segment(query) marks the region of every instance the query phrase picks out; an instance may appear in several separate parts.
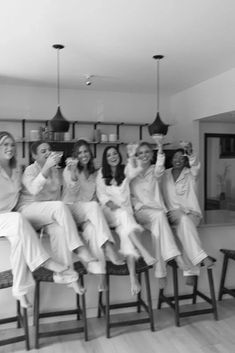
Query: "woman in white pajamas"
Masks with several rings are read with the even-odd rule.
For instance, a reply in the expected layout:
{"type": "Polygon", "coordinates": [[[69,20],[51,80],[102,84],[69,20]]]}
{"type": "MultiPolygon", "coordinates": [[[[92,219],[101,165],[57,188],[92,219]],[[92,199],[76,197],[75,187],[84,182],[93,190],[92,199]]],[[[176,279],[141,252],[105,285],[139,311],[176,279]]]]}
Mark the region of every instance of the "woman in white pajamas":
{"type": "Polygon", "coordinates": [[[18,199],[21,186],[21,173],[17,166],[15,157],[16,151],[15,140],[9,132],[2,131],[0,134],[0,220],[0,237],[6,237],[9,241],[11,245],[11,264],[13,276],[13,286],[12,290],[13,294],[20,302],[22,307],[29,307],[30,304],[28,300],[27,295],[34,284],[33,276],[30,271],[35,271],[38,267],[43,266],[53,271],[55,282],[62,283],[69,283],[77,281],[78,277],[76,272],[67,268],[67,266],[57,263],[50,258],[43,248],[33,228],[22,214],[18,213],[15,209],[18,199]]]}
{"type": "Polygon", "coordinates": [[[199,264],[202,262],[208,267],[214,264],[202,248],[198,233],[196,228],[200,221],[202,216],[196,193],[196,182],[200,168],[200,163],[192,152],[192,146],[190,142],[186,148],[187,157],[184,154],[184,149],[178,149],[174,154],[172,160],[172,168],[167,169],[164,174],[163,181],[163,193],[167,208],[168,208],[168,218],[181,244],[186,261],[190,261],[193,266],[189,271],[185,271],[185,276],[187,276],[186,283],[190,285],[194,284],[195,276],[198,276],[200,271],[199,264]]]}
{"type": "Polygon", "coordinates": [[[166,267],[166,262],[172,259],[175,259],[182,270],[186,268],[180,252],[177,246],[166,216],[166,209],[160,189],[160,183],[164,170],[165,156],[162,151],[162,145],[160,142],[158,148],[157,160],[155,165],[152,164],[153,154],[152,148],[150,144],[146,142],[143,142],[138,146],[137,151],[138,161],[141,167],[140,172],[131,182],[130,186],[132,203],[136,220],[147,229],[150,230],[151,234],[153,247],[156,259],[158,260],[155,266],[155,275],[158,279],[160,288],[163,288],[166,284],[166,278],[167,274],[166,267]]]}
{"type": "Polygon", "coordinates": [[[120,239],[120,251],[127,259],[127,264],[130,272],[131,292],[134,295],[140,291],[140,285],[137,279],[135,269],[135,260],[142,256],[147,264],[151,265],[157,261],[151,256],[138,239],[137,235],[143,231],[143,228],[134,220],[130,199],[129,182],[133,176],[130,169],[125,167],[122,163],[122,157],[116,147],[112,146],[107,146],[104,151],[102,161],[102,168],[99,170],[97,178],[97,196],[103,208],[104,213],[108,222],[111,227],[114,227],[120,239]]]}
{"type": "MultiPolygon", "coordinates": [[[[91,255],[85,246],[77,230],[76,225],[70,212],[66,205],[61,201],[59,201],[61,187],[58,172],[56,166],[59,161],[58,156],[51,152],[49,143],[38,141],[32,144],[31,148],[31,152],[35,162],[25,169],[22,179],[23,186],[19,200],[18,209],[28,220],[33,226],[37,230],[43,229],[49,235],[53,257],[64,264],[71,267],[73,266],[73,259],[76,253],[76,258],[87,263],[93,259],[91,255]]],[[[73,288],[78,294],[82,294],[84,290],[79,281],[73,284],[73,288]]]]}
{"type": "Polygon", "coordinates": [[[88,245],[90,251],[99,261],[91,263],[93,268],[93,273],[101,274],[101,278],[99,286],[100,291],[105,289],[106,257],[115,264],[122,264],[123,262],[116,253],[114,247],[114,241],[112,235],[101,208],[96,198],[96,179],[97,173],[95,167],[91,149],[89,143],[86,141],[81,139],[75,143],[74,147],[73,158],[69,158],[66,162],[67,165],[63,173],[64,181],[63,196],[63,200],[68,206],[78,226],[82,227],[84,239],[88,245]]]}

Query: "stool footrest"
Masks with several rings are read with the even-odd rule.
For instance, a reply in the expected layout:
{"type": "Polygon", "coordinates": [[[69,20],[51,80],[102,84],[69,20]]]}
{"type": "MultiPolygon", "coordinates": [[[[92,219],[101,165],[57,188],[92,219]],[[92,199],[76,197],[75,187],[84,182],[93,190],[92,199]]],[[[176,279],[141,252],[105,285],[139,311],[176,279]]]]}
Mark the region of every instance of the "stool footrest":
{"type": "Polygon", "coordinates": [[[84,332],[84,328],[82,327],[77,327],[79,328],[67,329],[63,329],[51,331],[43,332],[38,332],[38,338],[48,337],[64,335],[68,334],[79,333],[84,332]]]}
{"type": "Polygon", "coordinates": [[[1,340],[0,342],[0,346],[6,345],[9,344],[16,343],[21,341],[25,341],[26,338],[25,335],[23,336],[18,336],[7,339],[1,340]]]}
{"type": "Polygon", "coordinates": [[[150,319],[148,318],[142,318],[144,319],[130,320],[115,322],[111,322],[109,323],[110,327],[113,327],[126,326],[139,324],[148,323],[150,322],[150,319]]]}
{"type": "Polygon", "coordinates": [[[82,310],[80,309],[72,309],[70,310],[58,311],[42,313],[39,314],[39,318],[44,318],[51,317],[62,316],[76,314],[82,314],[82,310]]]}
{"type": "Polygon", "coordinates": [[[232,289],[231,287],[231,289],[224,287],[222,291],[222,294],[228,294],[234,297],[235,297],[235,289],[232,289]]]}
{"type": "Polygon", "coordinates": [[[16,322],[17,320],[17,316],[13,316],[15,317],[12,317],[0,319],[0,324],[6,324],[12,322],[16,322]]]}
{"type": "Polygon", "coordinates": [[[212,310],[214,309],[208,308],[206,309],[200,309],[188,311],[182,312],[179,313],[180,318],[181,317],[186,317],[199,315],[211,313],[215,312],[212,310]]]}

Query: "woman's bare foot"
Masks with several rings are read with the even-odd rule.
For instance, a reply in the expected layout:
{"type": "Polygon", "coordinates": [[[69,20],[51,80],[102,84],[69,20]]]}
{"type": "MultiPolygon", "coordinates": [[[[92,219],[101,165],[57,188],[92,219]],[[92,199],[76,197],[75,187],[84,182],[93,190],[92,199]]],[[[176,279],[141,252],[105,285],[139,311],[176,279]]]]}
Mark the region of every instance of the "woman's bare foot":
{"type": "Polygon", "coordinates": [[[157,263],[158,260],[151,256],[152,255],[148,255],[144,257],[144,260],[148,266],[151,266],[157,263]]]}
{"type": "Polygon", "coordinates": [[[32,308],[32,304],[29,301],[27,297],[27,295],[21,295],[23,296],[18,296],[15,298],[19,301],[22,308],[26,308],[27,309],[32,308]]]}
{"type": "Polygon", "coordinates": [[[125,258],[119,255],[115,250],[112,244],[108,241],[107,241],[104,246],[105,250],[105,254],[108,259],[114,264],[117,265],[121,265],[125,264],[125,258]]]}
{"type": "Polygon", "coordinates": [[[191,276],[186,276],[186,283],[185,281],[186,285],[192,286],[195,286],[197,277],[196,275],[189,275],[191,276]]]}
{"type": "Polygon", "coordinates": [[[167,281],[167,277],[160,277],[162,278],[158,278],[158,284],[160,289],[164,289],[166,287],[167,281]]]}
{"type": "Polygon", "coordinates": [[[131,278],[131,293],[133,296],[138,294],[140,292],[141,288],[141,286],[137,278],[135,277],[133,278],[131,278]]]}
{"type": "Polygon", "coordinates": [[[212,267],[214,264],[213,260],[208,256],[202,261],[205,267],[208,268],[212,267]]]}
{"type": "Polygon", "coordinates": [[[82,285],[80,281],[80,280],[76,281],[75,281],[69,284],[68,283],[68,287],[72,288],[75,292],[75,293],[79,295],[83,295],[86,291],[86,290],[82,285]]]}
{"type": "Polygon", "coordinates": [[[180,269],[184,271],[185,271],[189,270],[189,266],[186,265],[184,261],[182,256],[180,255],[179,255],[175,257],[175,260],[179,268],[180,269]]]}
{"type": "Polygon", "coordinates": [[[75,254],[76,253],[78,257],[81,262],[88,263],[92,261],[97,261],[97,259],[93,257],[89,250],[84,246],[83,246],[79,247],[79,248],[75,250],[75,254]]]}

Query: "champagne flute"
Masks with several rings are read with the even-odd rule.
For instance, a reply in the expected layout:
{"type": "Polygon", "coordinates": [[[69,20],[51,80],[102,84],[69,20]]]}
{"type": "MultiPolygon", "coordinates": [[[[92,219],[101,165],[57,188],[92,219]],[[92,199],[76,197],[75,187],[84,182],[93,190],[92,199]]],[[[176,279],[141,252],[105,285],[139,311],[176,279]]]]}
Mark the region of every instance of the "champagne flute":
{"type": "Polygon", "coordinates": [[[151,136],[155,142],[156,143],[156,147],[153,149],[157,150],[159,148],[159,144],[161,146],[163,145],[164,135],[162,134],[155,134],[151,136]]]}
{"type": "Polygon", "coordinates": [[[187,156],[187,148],[189,144],[189,142],[184,140],[181,140],[180,143],[179,143],[182,148],[183,148],[184,152],[184,156],[187,156]]]}
{"type": "Polygon", "coordinates": [[[55,167],[58,169],[62,167],[59,166],[59,163],[64,153],[63,151],[52,151],[51,153],[57,157],[58,161],[55,167]]]}

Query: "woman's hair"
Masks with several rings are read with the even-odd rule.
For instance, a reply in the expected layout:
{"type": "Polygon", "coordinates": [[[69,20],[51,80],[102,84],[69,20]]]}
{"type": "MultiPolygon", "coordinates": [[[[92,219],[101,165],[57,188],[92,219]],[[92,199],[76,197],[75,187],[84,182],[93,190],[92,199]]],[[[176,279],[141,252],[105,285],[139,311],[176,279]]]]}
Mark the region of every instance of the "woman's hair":
{"type": "Polygon", "coordinates": [[[30,151],[31,155],[35,154],[35,155],[37,154],[37,150],[40,145],[45,143],[49,145],[50,147],[50,144],[46,141],[41,140],[33,142],[31,146],[30,147],[30,151]]]}
{"type": "MultiPolygon", "coordinates": [[[[4,142],[6,138],[8,138],[12,139],[13,142],[16,143],[14,138],[9,132],[5,131],[0,131],[0,144],[1,146],[4,142]]],[[[15,154],[11,159],[9,163],[11,168],[15,168],[17,163],[16,164],[16,159],[15,154]]]]}
{"type": "Polygon", "coordinates": [[[115,174],[114,178],[117,183],[117,185],[120,185],[125,178],[124,170],[125,166],[122,163],[122,157],[118,149],[114,146],[107,146],[104,150],[102,158],[102,167],[101,169],[103,178],[105,179],[105,184],[107,185],[111,185],[111,181],[113,178],[112,171],[110,166],[107,161],[107,154],[110,149],[113,149],[118,153],[119,157],[119,164],[117,165],[115,174]]]}
{"type": "Polygon", "coordinates": [[[145,141],[142,141],[139,145],[137,151],[140,147],[147,146],[152,152],[153,150],[152,145],[149,143],[145,141]]]}
{"type": "MultiPolygon", "coordinates": [[[[73,155],[72,153],[73,158],[77,158],[80,147],[85,146],[89,152],[90,154],[90,159],[87,165],[87,169],[89,173],[89,175],[93,174],[96,170],[95,166],[94,165],[94,159],[92,151],[90,145],[86,140],[82,139],[80,139],[74,144],[73,151],[73,155]]],[[[77,167],[80,172],[84,169],[84,166],[80,165],[82,164],[78,162],[77,167]]]]}

